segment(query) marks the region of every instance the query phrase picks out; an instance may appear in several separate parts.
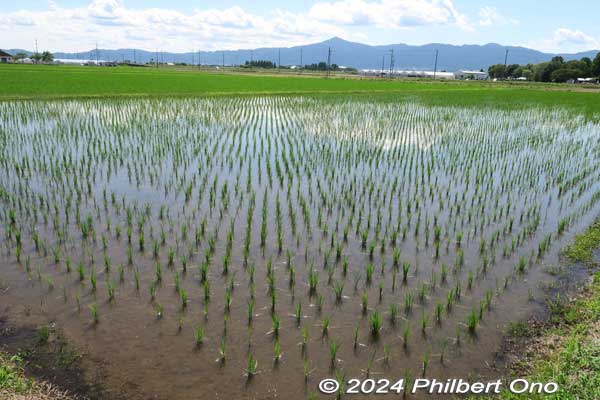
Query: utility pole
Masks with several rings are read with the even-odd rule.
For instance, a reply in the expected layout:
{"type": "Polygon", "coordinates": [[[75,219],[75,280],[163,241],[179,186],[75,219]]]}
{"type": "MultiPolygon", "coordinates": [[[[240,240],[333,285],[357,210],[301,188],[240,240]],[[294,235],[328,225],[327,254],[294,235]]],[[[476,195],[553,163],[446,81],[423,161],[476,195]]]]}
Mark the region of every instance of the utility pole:
{"type": "Polygon", "coordinates": [[[36,38],[35,41],[35,62],[37,63],[39,60],[38,44],[38,40],[36,38]]]}
{"type": "Polygon", "coordinates": [[[394,61],[395,63],[394,54],[394,50],[392,49],[390,49],[390,68],[389,73],[390,71],[390,77],[393,77],[394,67],[394,61]]]}
{"type": "Polygon", "coordinates": [[[222,53],[222,66],[224,69],[225,65],[225,55],[223,51],[222,53]]]}
{"type": "Polygon", "coordinates": [[[278,52],[278,62],[277,69],[278,67],[278,72],[280,72],[281,64],[281,50],[279,47],[278,52]]]}
{"type": "Polygon", "coordinates": [[[253,50],[251,50],[251,67],[253,63],[253,50]]]}
{"type": "Polygon", "coordinates": [[[156,68],[158,68],[158,50],[156,50],[155,52],[155,56],[156,62],[155,60],[156,68]]]}
{"type": "Polygon", "coordinates": [[[194,52],[192,49],[192,67],[195,63],[194,56],[194,52]]]}
{"type": "Polygon", "coordinates": [[[303,62],[303,50],[304,49],[300,48],[300,68],[302,68],[303,62]]]}
{"type": "Polygon", "coordinates": [[[96,65],[98,65],[99,61],[98,46],[97,41],[96,43],[96,65]]]}
{"type": "Polygon", "coordinates": [[[505,53],[504,64],[504,78],[506,79],[508,77],[507,70],[507,63],[509,51],[509,49],[506,49],[505,53]]]}
{"type": "Polygon", "coordinates": [[[436,49],[435,60],[434,70],[434,74],[433,78],[435,81],[437,72],[438,56],[438,52],[440,51],[436,49]]]}
{"type": "Polygon", "coordinates": [[[380,74],[382,78],[384,76],[384,72],[385,60],[385,55],[383,55],[382,58],[381,74],[380,74]]]}
{"type": "Polygon", "coordinates": [[[328,47],[328,51],[327,66],[327,75],[329,78],[330,73],[331,59],[331,47],[328,47]]]}

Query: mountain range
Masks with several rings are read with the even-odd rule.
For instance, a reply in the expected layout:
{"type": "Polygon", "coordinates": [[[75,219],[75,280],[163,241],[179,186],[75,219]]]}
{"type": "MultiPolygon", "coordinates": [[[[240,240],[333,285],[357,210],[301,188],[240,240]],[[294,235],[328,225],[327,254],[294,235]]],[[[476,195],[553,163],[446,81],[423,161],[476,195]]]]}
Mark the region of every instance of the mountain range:
{"type": "MultiPolygon", "coordinates": [[[[383,67],[389,70],[392,51],[394,58],[394,68],[404,70],[434,70],[436,50],[438,53],[438,62],[437,67],[439,71],[453,71],[461,69],[477,70],[482,69],[486,70],[490,65],[503,63],[508,49],[508,64],[524,64],[548,61],[555,56],[562,56],[566,61],[585,57],[594,58],[599,51],[596,50],[570,54],[561,54],[547,53],[523,47],[508,46],[492,43],[481,45],[453,45],[437,43],[422,45],[393,44],[387,45],[370,45],[347,41],[337,37],[319,43],[283,48],[263,48],[239,50],[207,51],[180,53],[161,51],[154,52],[136,49],[119,49],[115,50],[97,49],[76,53],[54,52],[55,59],[80,59],[116,61],[130,60],[139,63],[154,62],[157,58],[159,62],[186,63],[217,65],[237,65],[252,60],[268,60],[277,63],[281,60],[281,65],[303,65],[327,61],[329,49],[331,49],[331,63],[361,69],[379,69],[383,67]]],[[[7,52],[14,54],[20,51],[30,54],[31,52],[18,49],[11,49],[7,52]]]]}

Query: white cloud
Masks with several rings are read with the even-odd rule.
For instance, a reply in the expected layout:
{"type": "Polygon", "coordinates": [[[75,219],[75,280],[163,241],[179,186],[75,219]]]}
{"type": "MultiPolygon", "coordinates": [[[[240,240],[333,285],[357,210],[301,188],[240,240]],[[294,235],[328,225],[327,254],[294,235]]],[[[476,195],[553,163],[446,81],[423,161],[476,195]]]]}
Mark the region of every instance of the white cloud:
{"type": "Polygon", "coordinates": [[[312,6],[308,13],[314,19],[340,25],[374,26],[382,28],[390,28],[394,29],[417,26],[430,25],[455,24],[465,29],[472,29],[466,16],[458,12],[451,0],[379,0],[375,1],[361,0],[341,0],[334,2],[320,2],[312,6]]]}
{"type": "Polygon", "coordinates": [[[586,34],[579,30],[573,30],[565,28],[558,28],[554,33],[553,41],[554,40],[560,45],[566,44],[583,45],[598,45],[598,40],[586,34]]]}
{"type": "Polygon", "coordinates": [[[51,50],[76,51],[87,50],[97,42],[100,47],[111,48],[136,47],[150,50],[165,49],[172,51],[187,51],[198,48],[206,50],[247,48],[269,46],[289,46],[309,43],[337,36],[357,40],[366,38],[360,29],[396,29],[438,25],[452,25],[468,31],[473,29],[467,17],[458,11],[451,0],[344,0],[317,3],[305,12],[293,12],[283,9],[277,9],[264,16],[250,13],[238,6],[221,9],[196,9],[189,13],[167,8],[130,9],[122,0],[94,0],[81,7],[63,7],[51,0],[46,10],[22,10],[14,12],[0,12],[0,28],[6,32],[0,35],[0,47],[31,49],[35,39],[39,39],[41,46],[51,50]]]}
{"type": "Polygon", "coordinates": [[[479,14],[479,20],[478,22],[480,26],[489,27],[495,26],[512,25],[518,25],[519,21],[516,19],[507,17],[502,14],[494,7],[489,6],[485,6],[480,9],[479,14]]]}
{"type": "Polygon", "coordinates": [[[537,42],[530,43],[530,46],[544,51],[559,53],[559,52],[572,53],[583,51],[600,49],[600,42],[599,38],[595,38],[579,30],[575,30],[567,28],[558,28],[552,34],[551,38],[537,42]]]}

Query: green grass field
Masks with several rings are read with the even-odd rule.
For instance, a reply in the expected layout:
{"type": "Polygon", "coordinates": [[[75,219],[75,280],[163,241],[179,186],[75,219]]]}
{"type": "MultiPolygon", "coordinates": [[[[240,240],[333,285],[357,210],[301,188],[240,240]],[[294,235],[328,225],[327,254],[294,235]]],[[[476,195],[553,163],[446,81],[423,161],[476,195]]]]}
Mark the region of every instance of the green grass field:
{"type": "Polygon", "coordinates": [[[0,81],[2,85],[0,100],[29,99],[50,99],[84,97],[133,96],[192,96],[246,94],[328,94],[332,95],[377,94],[395,100],[405,98],[435,105],[486,106],[514,109],[536,106],[560,106],[591,116],[600,116],[600,92],[562,85],[510,84],[487,82],[455,82],[403,80],[359,79],[348,77],[329,78],[282,75],[220,73],[170,69],[138,68],[124,67],[110,68],[32,65],[0,65],[0,81]]]}

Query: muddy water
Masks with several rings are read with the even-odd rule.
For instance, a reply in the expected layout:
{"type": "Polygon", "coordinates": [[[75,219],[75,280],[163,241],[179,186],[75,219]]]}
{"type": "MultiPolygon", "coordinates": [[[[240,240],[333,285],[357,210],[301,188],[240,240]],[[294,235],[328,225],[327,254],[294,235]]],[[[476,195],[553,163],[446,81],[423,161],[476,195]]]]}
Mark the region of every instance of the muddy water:
{"type": "Polygon", "coordinates": [[[249,99],[36,103],[9,103],[2,105],[3,154],[6,167],[1,176],[3,191],[3,238],[0,277],[9,289],[2,292],[3,311],[17,324],[56,324],[79,347],[89,354],[89,372],[101,358],[107,365],[106,387],[134,399],[263,398],[304,398],[317,391],[317,381],[338,372],[350,377],[364,377],[372,359],[371,376],[391,379],[421,375],[424,358],[430,358],[424,375],[441,379],[453,377],[494,377],[493,361],[506,323],[525,318],[538,308],[554,278],[544,271],[559,263],[558,251],[598,215],[598,127],[561,113],[536,110],[513,114],[487,110],[428,109],[414,104],[381,105],[374,101],[335,103],[310,99],[249,99]],[[251,191],[256,193],[248,261],[254,267],[255,305],[252,322],[248,324],[247,305],[251,291],[250,267],[244,264],[244,245],[251,191]],[[199,269],[209,250],[209,237],[215,234],[215,249],[208,272],[211,300],[206,302],[199,269]],[[400,260],[411,265],[405,283],[399,266],[394,289],[391,234],[397,229],[400,260]],[[494,295],[473,335],[465,326],[468,312],[478,310],[487,290],[494,295]],[[276,297],[275,313],[282,319],[279,336],[274,335],[267,269],[271,259],[276,297]],[[81,221],[92,214],[96,240],[84,239],[73,204],[79,196],[81,221]],[[375,309],[383,314],[383,328],[376,339],[370,334],[369,317],[375,309]],[[481,251],[480,241],[504,230],[512,217],[514,224],[511,232],[500,234],[497,246],[481,251]],[[244,376],[248,353],[258,360],[258,373],[251,381],[244,376]],[[230,227],[234,227],[229,270],[225,275],[222,268],[230,227]],[[345,276],[331,246],[332,234],[349,266],[345,276]],[[276,198],[280,197],[283,251],[278,251],[276,198]],[[308,272],[312,268],[320,276],[316,295],[309,295],[308,272]],[[439,257],[434,257],[434,217],[442,232],[439,257]],[[190,300],[184,309],[174,283],[177,275],[190,300]],[[359,235],[364,230],[376,245],[371,259],[359,235]],[[195,346],[193,328],[202,326],[207,334],[202,346],[195,346]],[[263,201],[266,205],[266,244],[260,248],[263,201]],[[461,292],[448,312],[445,297],[459,285],[461,292]],[[542,257],[537,257],[539,242],[549,235],[553,240],[542,257]],[[296,286],[290,287],[286,249],[296,273],[296,286]],[[126,226],[131,224],[133,263],[129,265],[126,226]],[[300,194],[308,204],[310,228],[303,222],[300,194]],[[150,294],[159,263],[162,273],[153,302],[150,294]],[[22,232],[22,253],[18,262],[14,230],[22,232]],[[301,351],[301,326],[310,332],[306,352],[301,351]],[[340,343],[335,365],[331,367],[330,342],[340,343]],[[391,303],[400,306],[395,325],[388,320],[391,303]],[[344,281],[343,299],[337,302],[332,287],[344,281]],[[296,236],[292,232],[288,198],[296,215],[296,236]],[[99,308],[99,323],[93,324],[88,305],[99,308]],[[226,288],[233,284],[230,310],[225,310],[226,288]],[[146,249],[139,250],[139,220],[143,227],[146,249]],[[160,231],[166,232],[156,258],[153,254],[153,240],[161,242],[160,231]],[[529,261],[523,273],[514,270],[522,256],[529,261]],[[83,261],[86,278],[80,283],[76,265],[83,261]],[[366,265],[374,264],[372,283],[366,283],[366,265]],[[108,301],[107,283],[115,284],[115,300],[108,301]],[[435,320],[436,303],[444,304],[441,322],[435,320]],[[303,304],[300,327],[294,315],[297,303],[303,304]],[[226,342],[226,361],[219,361],[219,346],[226,342]],[[441,264],[448,265],[448,280],[441,282],[441,264]],[[274,345],[279,340],[282,356],[274,362],[274,345]],[[293,153],[297,160],[287,173],[283,155],[290,162],[293,153]],[[404,308],[407,293],[414,297],[410,312],[404,308]],[[557,226],[568,217],[568,229],[558,234],[557,226]],[[205,231],[196,243],[194,235],[204,221],[205,231]],[[33,231],[45,240],[37,251],[33,231]],[[402,343],[405,326],[410,330],[407,347],[402,343]],[[92,291],[90,275],[93,268],[98,283],[92,291]],[[363,292],[369,297],[367,313],[362,308],[363,292]],[[323,320],[330,318],[329,332],[323,335],[323,320]],[[173,265],[168,262],[169,247],[176,253],[173,265]],[[482,272],[483,254],[488,254],[489,266],[482,272]],[[214,181],[216,205],[212,205],[210,189],[214,181]],[[157,304],[164,306],[162,319],[156,316],[157,304]],[[193,189],[187,202],[184,190],[191,183],[193,189]],[[358,346],[354,347],[354,329],[359,328],[358,346]],[[465,264],[454,268],[462,251],[465,264]],[[350,225],[347,241],[342,238],[345,225],[350,225]],[[464,236],[459,247],[455,241],[459,231],[464,236]],[[417,293],[423,286],[427,292],[422,300],[417,293]],[[394,177],[401,181],[397,189],[392,191],[394,177]],[[476,173],[486,171],[478,186],[476,173]],[[72,260],[71,272],[66,271],[67,257],[72,260]],[[135,284],[135,270],[139,273],[139,292],[135,284]],[[510,203],[511,212],[497,212],[510,203]],[[7,210],[16,210],[14,224],[7,210]],[[52,249],[60,249],[57,263],[52,249]],[[188,259],[184,272],[181,256],[188,259]],[[124,280],[118,278],[123,264],[124,280]],[[423,315],[428,321],[423,333],[423,315]]]}

